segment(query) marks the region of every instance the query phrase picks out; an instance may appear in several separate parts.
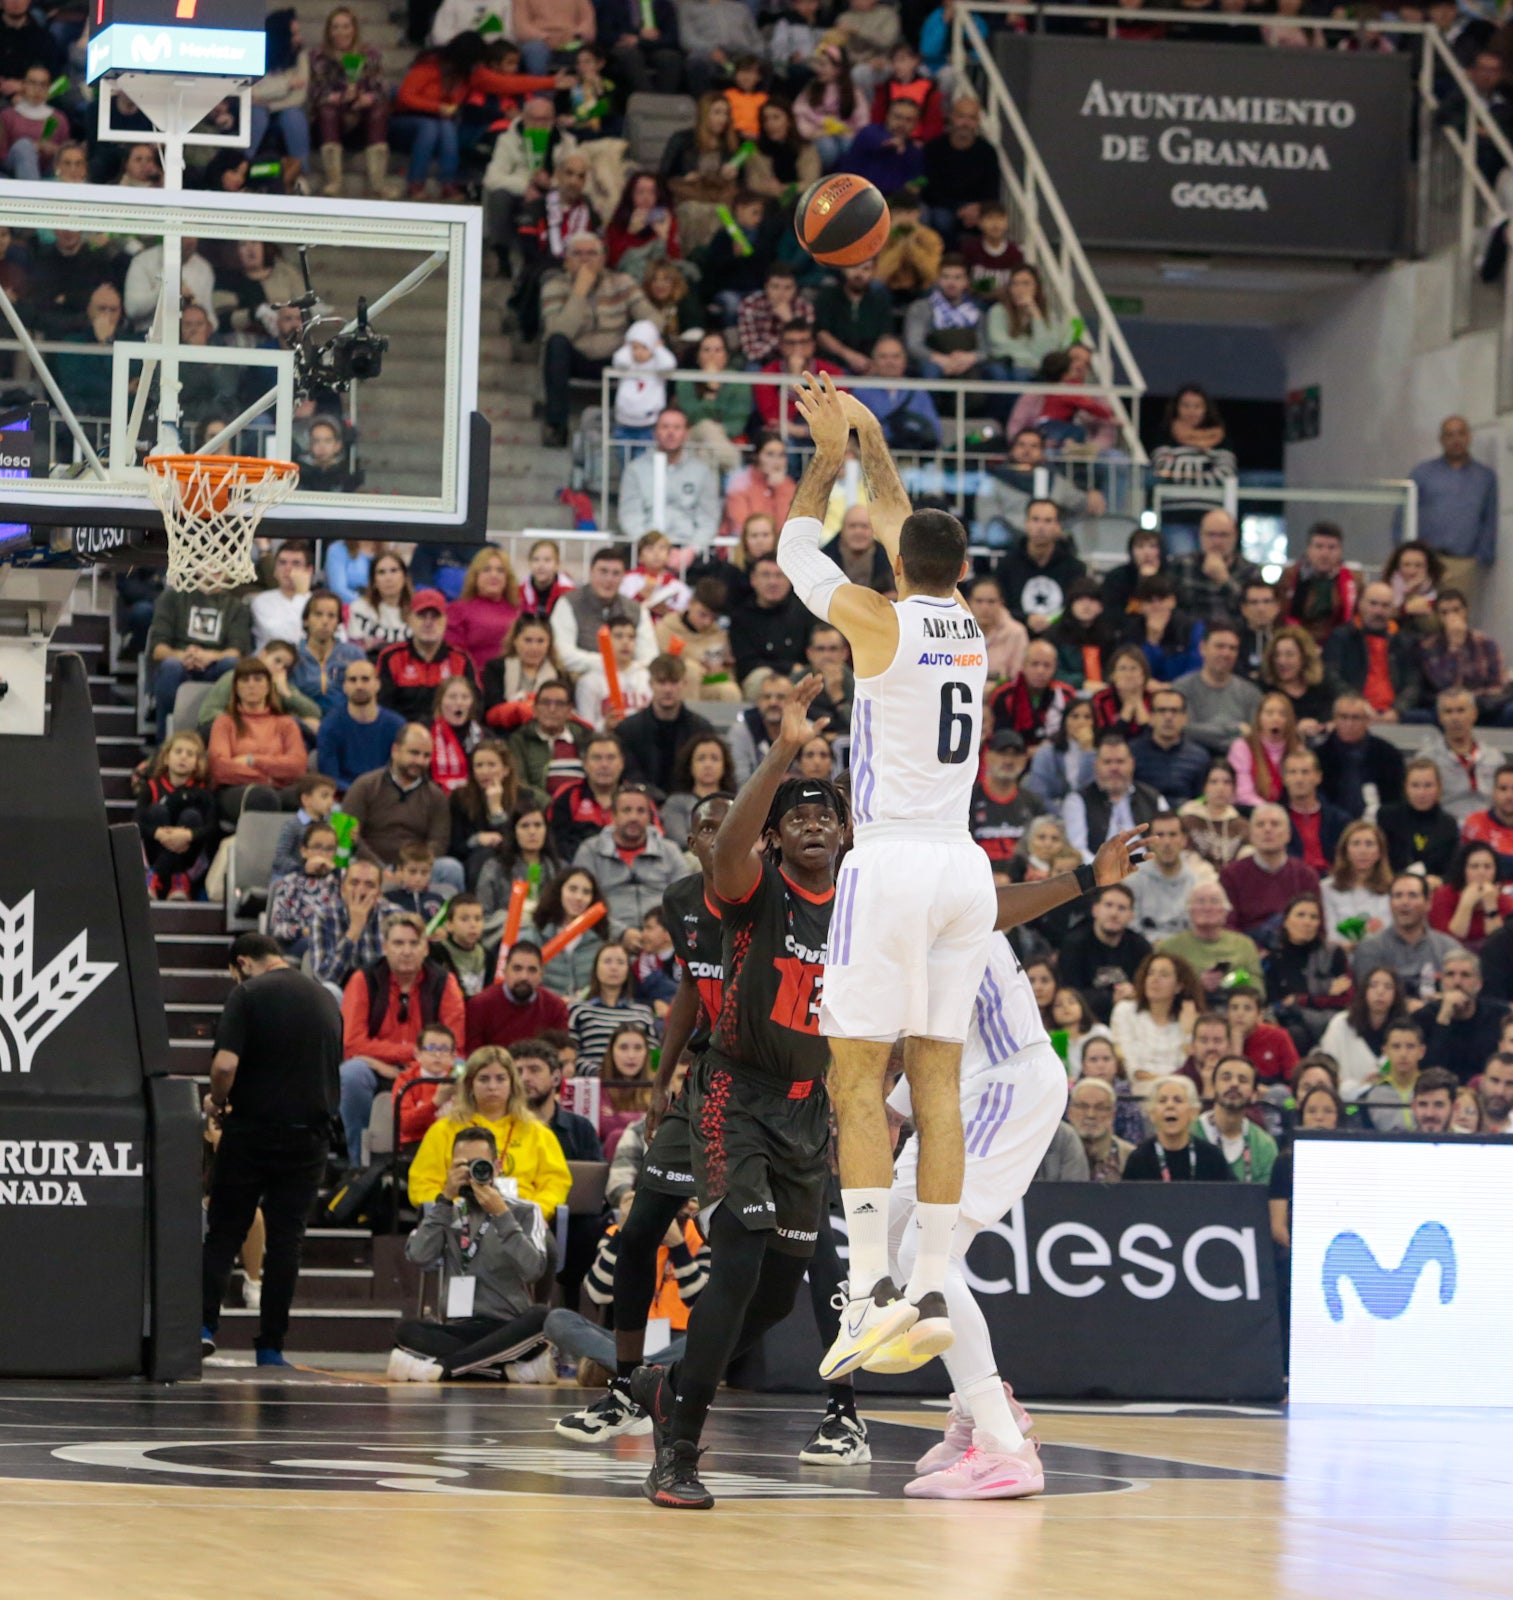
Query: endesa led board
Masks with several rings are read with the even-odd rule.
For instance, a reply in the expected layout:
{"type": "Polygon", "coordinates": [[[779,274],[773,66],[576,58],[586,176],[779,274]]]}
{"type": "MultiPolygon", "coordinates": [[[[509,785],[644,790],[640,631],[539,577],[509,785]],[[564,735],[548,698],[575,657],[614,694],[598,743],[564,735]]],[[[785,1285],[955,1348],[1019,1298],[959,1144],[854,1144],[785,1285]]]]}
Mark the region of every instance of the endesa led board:
{"type": "Polygon", "coordinates": [[[264,23],[267,0],[91,0],[94,9],[85,76],[92,83],[106,73],[139,72],[255,79],[265,72],[266,46],[264,23]]]}

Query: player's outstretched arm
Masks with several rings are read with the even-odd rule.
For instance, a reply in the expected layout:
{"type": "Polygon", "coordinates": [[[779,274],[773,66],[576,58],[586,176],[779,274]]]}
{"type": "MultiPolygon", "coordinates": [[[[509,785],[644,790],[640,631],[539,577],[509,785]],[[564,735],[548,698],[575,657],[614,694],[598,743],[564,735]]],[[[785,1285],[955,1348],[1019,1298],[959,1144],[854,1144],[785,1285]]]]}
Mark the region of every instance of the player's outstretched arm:
{"type": "Polygon", "coordinates": [[[696,981],[685,967],[680,970],[679,985],[666,1016],[662,1051],[652,1087],[651,1103],[646,1116],[646,1138],[649,1143],[670,1103],[670,1084],[679,1059],[697,1024],[701,1002],[701,998],[696,981]]]}
{"type": "Polygon", "coordinates": [[[761,848],[771,803],[804,743],[826,728],[829,718],[808,719],[807,711],[824,683],[818,674],[808,674],[794,686],[787,700],[780,732],[765,757],[739,793],[721,825],[713,847],[713,884],[716,894],[726,902],[739,903],[749,896],[761,875],[761,848]]]}
{"type": "Polygon", "coordinates": [[[886,551],[891,566],[898,559],[901,528],[913,509],[888,447],[880,420],[853,394],[845,393],[839,398],[849,424],[856,431],[862,468],[868,495],[868,511],[873,533],[886,551]]]}
{"type": "Polygon", "coordinates": [[[1135,871],[1145,854],[1140,842],[1146,830],[1146,824],[1113,836],[1100,847],[1091,866],[1038,882],[1000,887],[997,891],[998,912],[994,930],[1003,931],[1030,921],[1091,890],[1121,882],[1135,871]]]}

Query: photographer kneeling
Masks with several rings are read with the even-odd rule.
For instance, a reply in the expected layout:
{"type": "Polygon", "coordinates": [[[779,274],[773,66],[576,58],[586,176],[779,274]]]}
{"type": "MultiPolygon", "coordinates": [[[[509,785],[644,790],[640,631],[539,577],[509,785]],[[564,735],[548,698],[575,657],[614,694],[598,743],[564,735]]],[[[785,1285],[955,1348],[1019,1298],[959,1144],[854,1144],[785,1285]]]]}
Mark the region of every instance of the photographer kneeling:
{"type": "Polygon", "coordinates": [[[398,1324],[387,1374],[392,1381],[433,1382],[503,1365],[505,1376],[515,1382],[548,1382],[554,1375],[551,1353],[542,1333],[548,1307],[531,1303],[530,1286],[541,1276],[549,1261],[546,1225],[539,1205],[513,1196],[513,1179],[501,1180],[496,1138],[488,1128],[467,1125],[458,1130],[452,1142],[450,1168],[439,1198],[424,1205],[422,1218],[406,1242],[407,1259],[426,1269],[442,1262],[443,1322],[404,1320],[398,1324]]]}

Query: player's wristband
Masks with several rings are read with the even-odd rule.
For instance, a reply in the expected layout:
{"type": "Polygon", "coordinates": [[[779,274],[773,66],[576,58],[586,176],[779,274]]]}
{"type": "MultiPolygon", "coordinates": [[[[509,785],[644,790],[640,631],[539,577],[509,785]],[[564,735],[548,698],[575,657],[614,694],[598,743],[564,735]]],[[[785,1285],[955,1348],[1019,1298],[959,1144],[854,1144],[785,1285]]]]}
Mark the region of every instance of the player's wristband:
{"type": "Polygon", "coordinates": [[[1075,875],[1078,885],[1080,894],[1085,895],[1093,891],[1096,886],[1095,870],[1091,863],[1084,863],[1075,870],[1075,875]]]}

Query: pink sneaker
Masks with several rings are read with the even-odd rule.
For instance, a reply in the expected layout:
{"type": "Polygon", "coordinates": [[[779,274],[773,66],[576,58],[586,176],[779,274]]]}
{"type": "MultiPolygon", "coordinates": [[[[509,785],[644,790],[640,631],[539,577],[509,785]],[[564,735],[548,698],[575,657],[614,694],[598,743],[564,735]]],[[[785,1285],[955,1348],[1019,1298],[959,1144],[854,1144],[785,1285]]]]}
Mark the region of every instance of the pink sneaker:
{"type": "Polygon", "coordinates": [[[945,1433],[941,1442],[933,1446],[918,1459],[915,1465],[916,1473],[923,1477],[946,1470],[959,1462],[972,1446],[973,1426],[953,1391],[950,1398],[950,1408],[945,1433]]]}
{"type": "MultiPolygon", "coordinates": [[[[973,1426],[958,1398],[953,1391],[944,1439],[919,1458],[915,1465],[916,1472],[923,1476],[949,1469],[960,1461],[973,1442],[973,1426]]],[[[1005,1380],[1003,1389],[1018,1430],[1032,1443],[1033,1418],[1015,1398],[1010,1384],[1005,1380]]]]}
{"type": "Polygon", "coordinates": [[[951,1500],[974,1500],[1027,1497],[1044,1491],[1044,1476],[1035,1446],[1027,1441],[1015,1451],[1007,1452],[970,1447],[954,1466],[911,1480],[904,1488],[905,1497],[951,1500]]]}

